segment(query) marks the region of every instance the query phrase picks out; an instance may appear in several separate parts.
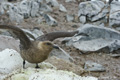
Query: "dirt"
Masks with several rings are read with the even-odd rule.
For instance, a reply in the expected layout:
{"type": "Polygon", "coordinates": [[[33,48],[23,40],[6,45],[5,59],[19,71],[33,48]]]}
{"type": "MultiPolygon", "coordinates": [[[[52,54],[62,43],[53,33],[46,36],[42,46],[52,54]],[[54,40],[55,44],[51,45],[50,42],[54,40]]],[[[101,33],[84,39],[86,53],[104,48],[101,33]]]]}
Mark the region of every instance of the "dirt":
{"type": "MultiPolygon", "coordinates": [[[[103,65],[106,69],[106,71],[104,72],[87,72],[81,75],[84,76],[94,76],[99,78],[99,80],[120,80],[120,57],[118,58],[114,58],[110,57],[110,55],[106,53],[94,53],[86,54],[82,54],[81,51],[77,50],[73,48],[68,47],[63,44],[61,44],[61,39],[58,39],[54,41],[57,45],[58,44],[68,53],[75,59],[75,62],[73,62],[77,65],[81,65],[83,67],[85,62],[88,61],[92,61],[103,65]]],[[[36,24],[36,19],[34,18],[23,20],[26,21],[19,24],[13,23],[12,21],[12,23],[8,20],[3,16],[3,18],[5,18],[3,21],[1,19],[0,22],[1,23],[13,24],[19,26],[23,28],[28,28],[26,29],[31,28],[38,27],[45,33],[56,31],[71,31],[76,30],[79,26],[80,28],[80,23],[79,23],[77,18],[78,10],[78,2],[75,2],[65,3],[65,0],[58,0],[59,3],[64,5],[66,7],[67,11],[67,13],[61,12],[57,9],[54,9],[54,12],[50,13],[51,16],[55,18],[58,22],[58,26],[52,27],[53,26],[49,26],[45,23],[40,24],[36,24]],[[65,19],[65,15],[67,14],[73,14],[77,17],[76,18],[74,22],[67,22],[65,19]]]]}

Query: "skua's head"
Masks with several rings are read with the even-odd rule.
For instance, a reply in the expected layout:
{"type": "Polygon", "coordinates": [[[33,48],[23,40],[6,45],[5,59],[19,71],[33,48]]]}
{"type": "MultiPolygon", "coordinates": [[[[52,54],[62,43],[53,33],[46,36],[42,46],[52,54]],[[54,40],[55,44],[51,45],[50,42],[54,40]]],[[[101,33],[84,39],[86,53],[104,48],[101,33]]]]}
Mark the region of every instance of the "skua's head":
{"type": "Polygon", "coordinates": [[[39,42],[38,46],[40,49],[49,50],[51,51],[53,48],[58,49],[59,49],[59,47],[55,45],[50,41],[41,41],[43,42],[39,42]]]}

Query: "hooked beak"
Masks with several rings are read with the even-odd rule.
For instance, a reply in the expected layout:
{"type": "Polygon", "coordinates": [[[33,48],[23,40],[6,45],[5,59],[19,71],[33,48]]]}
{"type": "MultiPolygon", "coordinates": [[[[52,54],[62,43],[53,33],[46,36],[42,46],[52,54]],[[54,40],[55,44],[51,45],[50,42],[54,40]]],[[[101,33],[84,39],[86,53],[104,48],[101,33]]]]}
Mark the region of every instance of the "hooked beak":
{"type": "Polygon", "coordinates": [[[55,45],[53,45],[53,48],[58,49],[59,49],[59,47],[55,45]]]}

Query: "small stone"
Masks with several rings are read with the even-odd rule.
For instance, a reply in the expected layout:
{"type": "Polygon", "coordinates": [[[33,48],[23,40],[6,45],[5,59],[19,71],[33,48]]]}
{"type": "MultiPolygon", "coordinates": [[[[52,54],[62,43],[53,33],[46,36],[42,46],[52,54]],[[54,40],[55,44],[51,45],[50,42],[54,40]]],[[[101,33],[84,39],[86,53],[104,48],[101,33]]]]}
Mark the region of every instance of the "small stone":
{"type": "Polygon", "coordinates": [[[84,16],[80,16],[79,19],[80,22],[82,23],[86,23],[86,17],[84,16]]]}
{"type": "Polygon", "coordinates": [[[100,71],[105,71],[105,69],[101,64],[95,63],[91,61],[86,61],[85,64],[84,69],[87,71],[96,71],[94,72],[99,71],[102,72],[100,71]]]}
{"type": "Polygon", "coordinates": [[[40,11],[39,11],[41,14],[41,11],[45,13],[45,12],[49,13],[47,12],[52,12],[53,11],[52,8],[47,5],[43,3],[43,4],[40,5],[40,11]]]}
{"type": "Polygon", "coordinates": [[[75,15],[72,15],[68,14],[67,16],[66,14],[66,19],[68,22],[72,21],[70,22],[75,21],[75,15]]]}
{"type": "Polygon", "coordinates": [[[61,3],[59,7],[60,11],[65,12],[67,12],[66,8],[65,8],[61,3]]]}
{"type": "Polygon", "coordinates": [[[120,57],[120,54],[111,54],[110,56],[114,58],[116,58],[120,57]]]}
{"type": "Polygon", "coordinates": [[[45,18],[47,24],[51,26],[57,26],[58,24],[56,20],[49,15],[48,14],[44,14],[44,18],[45,18]]]}

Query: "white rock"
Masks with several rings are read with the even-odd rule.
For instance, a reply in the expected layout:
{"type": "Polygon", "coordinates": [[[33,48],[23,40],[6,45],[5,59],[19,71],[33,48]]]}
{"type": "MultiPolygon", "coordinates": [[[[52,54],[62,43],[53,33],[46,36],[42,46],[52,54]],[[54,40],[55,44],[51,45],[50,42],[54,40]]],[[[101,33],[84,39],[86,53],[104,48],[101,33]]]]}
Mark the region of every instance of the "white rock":
{"type": "Polygon", "coordinates": [[[1,63],[0,69],[0,73],[4,74],[9,73],[15,70],[16,69],[23,67],[22,66],[22,60],[23,62],[22,58],[21,58],[19,53],[12,49],[6,49],[1,52],[0,53],[0,65],[1,63]]]}
{"type": "MultiPolygon", "coordinates": [[[[0,73],[5,74],[9,73],[17,69],[22,68],[23,63],[23,59],[21,58],[20,53],[19,53],[16,51],[12,49],[6,49],[0,52],[0,65],[1,63],[0,69],[0,73]]],[[[51,68],[51,67],[55,69],[55,67],[48,63],[39,63],[42,65],[39,65],[40,67],[45,69],[46,68],[51,68]]],[[[28,63],[26,60],[26,68],[29,67],[35,67],[35,64],[28,63]]]]}
{"type": "Polygon", "coordinates": [[[74,80],[72,79],[77,80],[98,80],[98,79],[94,77],[93,77],[86,76],[88,77],[82,77],[75,74],[71,72],[64,71],[60,70],[56,70],[46,69],[47,70],[37,69],[29,68],[25,70],[19,70],[18,72],[14,72],[9,76],[7,76],[9,77],[5,79],[8,80],[74,80]]]}

